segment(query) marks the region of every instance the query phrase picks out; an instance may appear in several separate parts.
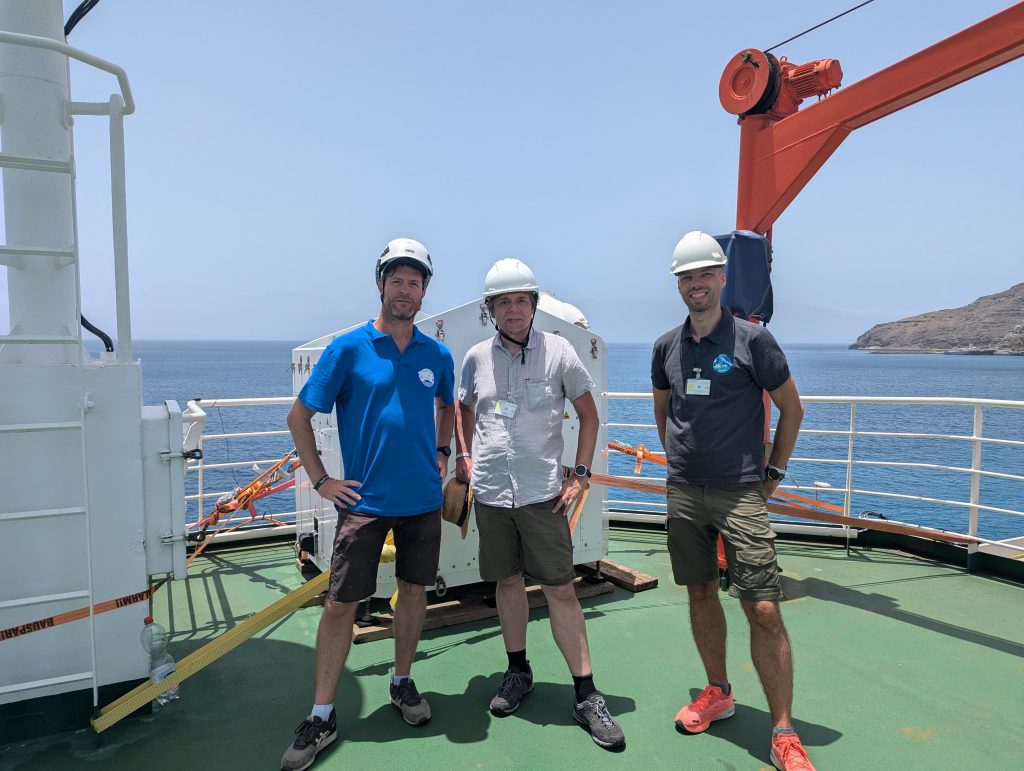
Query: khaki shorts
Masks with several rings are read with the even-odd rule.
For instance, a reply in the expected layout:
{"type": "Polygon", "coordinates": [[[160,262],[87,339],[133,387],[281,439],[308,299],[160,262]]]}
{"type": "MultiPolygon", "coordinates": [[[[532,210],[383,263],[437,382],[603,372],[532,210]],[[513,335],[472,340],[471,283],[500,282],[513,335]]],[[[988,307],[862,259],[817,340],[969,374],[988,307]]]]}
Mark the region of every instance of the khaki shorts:
{"type": "Polygon", "coordinates": [[[475,507],[479,537],[479,564],[481,579],[488,581],[496,581],[520,574],[542,585],[556,586],[571,582],[575,577],[572,542],[565,511],[556,513],[552,510],[558,498],[546,501],[516,508],[493,507],[476,500],[475,507]]]}
{"type": "Polygon", "coordinates": [[[730,575],[730,581],[739,591],[741,598],[749,600],[782,600],[781,585],[774,544],[775,535],[769,525],[761,481],[733,485],[715,486],[682,485],[673,483],[667,484],[668,544],[675,582],[684,585],[707,583],[718,579],[716,535],[722,534],[730,575]]]}
{"type": "Polygon", "coordinates": [[[433,587],[436,581],[441,535],[440,509],[407,517],[369,516],[339,508],[332,559],[330,581],[327,598],[336,602],[355,602],[370,596],[376,591],[376,578],[382,550],[388,531],[393,529],[396,552],[396,576],[410,584],[433,587]]]}

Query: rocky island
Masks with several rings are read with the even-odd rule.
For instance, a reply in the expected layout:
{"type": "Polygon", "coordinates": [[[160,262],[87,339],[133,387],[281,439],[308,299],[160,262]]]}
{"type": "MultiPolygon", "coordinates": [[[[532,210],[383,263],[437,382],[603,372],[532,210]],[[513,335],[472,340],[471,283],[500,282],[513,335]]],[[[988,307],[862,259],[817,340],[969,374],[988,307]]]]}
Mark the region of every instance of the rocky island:
{"type": "Polygon", "coordinates": [[[1020,283],[1003,292],[982,297],[961,308],[934,311],[874,326],[850,345],[850,349],[865,349],[879,352],[932,353],[988,353],[1021,354],[1024,350],[1024,283],[1020,283]]]}

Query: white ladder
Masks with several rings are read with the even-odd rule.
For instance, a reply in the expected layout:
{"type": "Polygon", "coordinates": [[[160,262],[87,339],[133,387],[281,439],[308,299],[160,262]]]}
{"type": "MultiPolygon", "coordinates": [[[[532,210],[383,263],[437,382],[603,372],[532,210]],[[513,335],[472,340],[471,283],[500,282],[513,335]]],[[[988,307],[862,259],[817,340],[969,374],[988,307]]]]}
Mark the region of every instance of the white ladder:
{"type": "MultiPolygon", "coordinates": [[[[21,423],[0,423],[0,446],[16,444],[16,435],[62,432],[78,434],[82,487],[80,501],[71,506],[0,512],[0,539],[4,529],[29,520],[68,518],[83,518],[86,542],[86,585],[62,592],[19,597],[0,601],[0,609],[45,606],[52,603],[78,599],[89,606],[90,670],[0,686],[0,695],[16,693],[64,683],[87,682],[92,686],[94,708],[99,706],[97,666],[92,532],[89,501],[88,443],[85,427],[86,414],[92,406],[86,388],[84,372],[88,357],[82,341],[81,304],[74,152],[73,141],[67,161],[0,153],[0,168],[34,172],[64,174],[70,177],[71,210],[74,236],[70,247],[0,245],[0,265],[19,268],[28,260],[53,259],[57,268],[74,267],[76,335],[60,335],[21,333],[0,335],[0,345],[74,345],[77,351],[78,400],[73,420],[38,420],[21,423]]],[[[66,102],[67,115],[107,115],[110,119],[111,185],[119,362],[131,362],[130,310],[128,288],[127,235],[123,117],[135,109],[126,73],[117,66],[50,38],[0,31],[0,43],[51,50],[111,73],[119,80],[121,95],[112,95],[107,103],[66,102]]],[[[1,367],[19,367],[19,363],[5,363],[1,367]]],[[[5,451],[4,457],[15,457],[5,451]]]]}

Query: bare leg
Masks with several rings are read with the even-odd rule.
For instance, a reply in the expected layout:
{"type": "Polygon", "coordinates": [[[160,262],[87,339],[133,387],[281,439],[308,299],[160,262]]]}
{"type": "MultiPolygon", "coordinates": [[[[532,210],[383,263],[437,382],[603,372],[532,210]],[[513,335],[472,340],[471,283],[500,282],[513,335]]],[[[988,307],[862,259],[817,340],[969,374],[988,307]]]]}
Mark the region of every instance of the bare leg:
{"type": "Polygon", "coordinates": [[[716,580],[703,584],[688,585],[689,605],[691,628],[695,643],[702,660],[709,682],[720,683],[728,683],[726,660],[726,642],[727,630],[724,612],[718,597],[719,586],[716,580]]]}
{"type": "Polygon", "coordinates": [[[425,587],[408,583],[398,578],[398,597],[396,602],[394,618],[395,660],[395,676],[409,676],[424,622],[426,602],[425,587]]]}
{"type": "Polygon", "coordinates": [[[575,677],[591,675],[591,663],[583,613],[572,582],[557,586],[542,586],[543,591],[548,601],[550,621],[553,637],[567,664],[571,674],[575,677]]]}
{"type": "Polygon", "coordinates": [[[791,645],[781,616],[778,601],[751,601],[743,600],[741,604],[747,616],[751,631],[751,655],[767,699],[771,717],[774,727],[791,727],[793,672],[791,645]]]}
{"type": "Polygon", "coordinates": [[[526,632],[528,620],[529,610],[524,581],[522,573],[502,579],[496,583],[496,603],[506,651],[520,651],[526,648],[526,632]]]}
{"type": "Polygon", "coordinates": [[[339,679],[350,649],[353,633],[353,624],[358,602],[338,602],[326,600],[318,630],[316,643],[315,674],[315,704],[330,704],[334,702],[339,679]]]}

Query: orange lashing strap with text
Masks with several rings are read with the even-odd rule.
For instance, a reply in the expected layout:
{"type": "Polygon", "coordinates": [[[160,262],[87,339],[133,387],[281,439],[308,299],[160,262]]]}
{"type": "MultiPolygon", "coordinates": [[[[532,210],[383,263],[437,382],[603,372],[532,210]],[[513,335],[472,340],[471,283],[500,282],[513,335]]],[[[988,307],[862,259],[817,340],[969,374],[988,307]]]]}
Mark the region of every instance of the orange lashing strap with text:
{"type": "MultiPolygon", "coordinates": [[[[89,617],[89,607],[84,607],[51,616],[35,621],[0,630],[0,641],[4,641],[80,619],[89,617]]],[[[164,578],[146,590],[110,600],[97,603],[93,606],[93,614],[99,614],[148,600],[168,579],[164,578]]]]}

